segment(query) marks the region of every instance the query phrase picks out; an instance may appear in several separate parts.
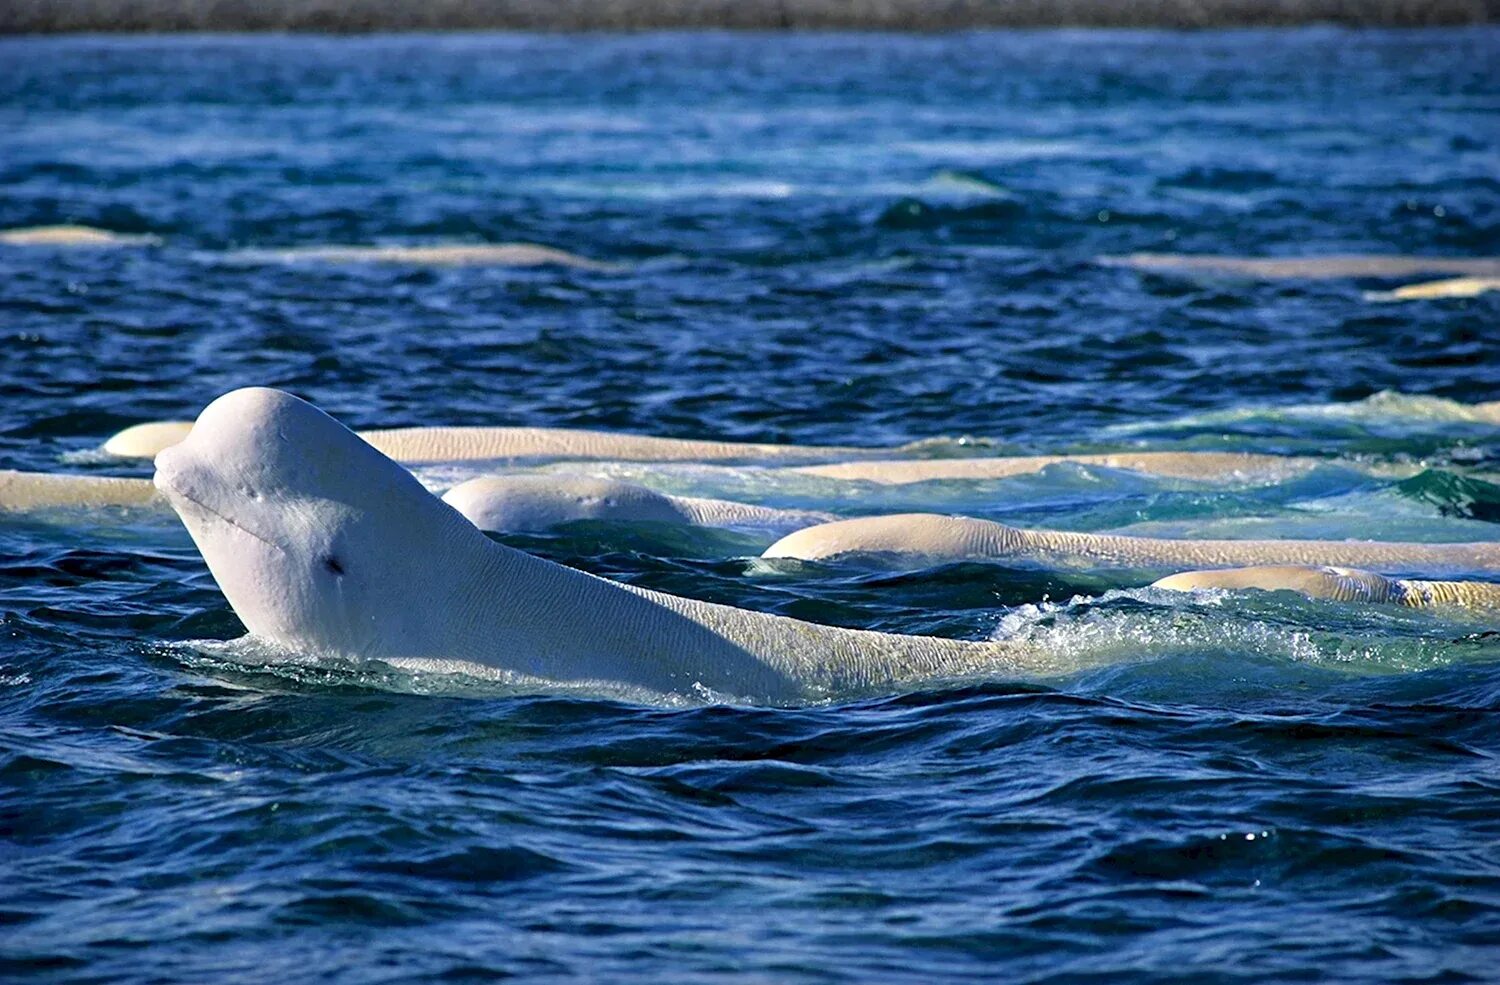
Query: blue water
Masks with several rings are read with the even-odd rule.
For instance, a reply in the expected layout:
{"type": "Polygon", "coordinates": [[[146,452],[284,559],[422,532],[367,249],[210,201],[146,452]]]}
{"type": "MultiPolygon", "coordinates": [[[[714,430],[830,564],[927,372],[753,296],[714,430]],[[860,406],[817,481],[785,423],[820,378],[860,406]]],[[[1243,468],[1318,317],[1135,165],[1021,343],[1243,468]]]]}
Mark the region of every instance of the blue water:
{"type": "MultiPolygon", "coordinates": [[[[1034,526],[1206,535],[1497,539],[1500,433],[1463,405],[1500,398],[1500,296],[1394,304],[1367,296],[1398,281],[1169,275],[1096,264],[1134,251],[1296,256],[1343,253],[1500,255],[1500,34],[1493,29],[1388,33],[1312,30],[1284,33],[1030,33],[941,37],[752,36],[0,39],[0,228],[71,222],[159,238],[159,244],[105,249],[0,248],[0,467],[146,474],[85,453],[120,426],[191,415],[223,390],[254,383],[291,388],[356,426],[522,423],[771,441],[881,445],[937,437],[936,453],[1110,448],[1235,448],[1326,456],[1326,468],[1281,485],[1226,489],[1067,466],[1016,480],[879,488],[739,468],[595,466],[663,489],[848,513],[948,509],[1034,526]],[[288,262],[264,251],[309,246],[537,242],[617,265],[610,270],[288,262]],[[1426,466],[1413,478],[1373,476],[1350,463],[1426,466]]],[[[533,690],[372,667],[262,658],[223,644],[243,631],[170,514],[102,511],[0,519],[0,978],[48,981],[799,981],[1495,981],[1500,963],[1500,645],[1491,616],[1342,605],[1278,595],[1169,596],[1132,575],[967,563],[911,571],[749,562],[769,541],[751,535],[590,526],[506,542],[622,581],[805,619],[888,631],[1020,640],[1076,659],[1077,673],[1046,680],[970,680],[789,710],[533,690]]]]}

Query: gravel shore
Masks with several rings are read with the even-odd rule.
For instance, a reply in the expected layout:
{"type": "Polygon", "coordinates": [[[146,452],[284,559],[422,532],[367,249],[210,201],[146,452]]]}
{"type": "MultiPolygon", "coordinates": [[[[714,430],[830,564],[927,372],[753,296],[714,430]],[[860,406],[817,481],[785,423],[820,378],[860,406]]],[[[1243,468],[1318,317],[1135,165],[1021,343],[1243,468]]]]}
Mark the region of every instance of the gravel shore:
{"type": "Polygon", "coordinates": [[[1365,26],[1417,26],[1492,23],[1500,19],[1500,0],[237,0],[11,0],[0,5],[0,33],[239,31],[361,32],[376,31],[503,29],[553,31],[694,28],[751,29],[836,29],[938,31],[981,28],[1063,26],[1188,28],[1295,25],[1320,22],[1365,26]]]}

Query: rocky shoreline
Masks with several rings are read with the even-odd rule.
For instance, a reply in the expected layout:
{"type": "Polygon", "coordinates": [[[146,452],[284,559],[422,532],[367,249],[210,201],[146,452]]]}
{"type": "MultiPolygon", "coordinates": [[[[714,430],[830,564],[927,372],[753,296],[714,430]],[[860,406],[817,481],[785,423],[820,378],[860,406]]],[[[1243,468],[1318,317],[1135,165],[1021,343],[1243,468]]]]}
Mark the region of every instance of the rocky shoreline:
{"type": "Polygon", "coordinates": [[[1017,27],[1148,27],[1189,29],[1218,27],[1287,26],[1316,23],[1379,27],[1408,27],[1493,23],[1500,19],[1500,0],[238,0],[12,0],[0,6],[0,33],[262,31],[357,33],[375,31],[511,30],[558,31],[688,29],[778,30],[821,29],[933,31],[1017,27]]]}

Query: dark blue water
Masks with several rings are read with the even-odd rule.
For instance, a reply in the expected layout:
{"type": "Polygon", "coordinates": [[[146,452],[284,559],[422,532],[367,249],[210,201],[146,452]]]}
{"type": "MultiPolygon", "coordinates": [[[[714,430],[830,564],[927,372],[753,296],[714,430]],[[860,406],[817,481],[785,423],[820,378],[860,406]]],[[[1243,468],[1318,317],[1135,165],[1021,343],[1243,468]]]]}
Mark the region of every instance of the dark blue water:
{"type": "MultiPolygon", "coordinates": [[[[0,467],[145,473],[76,454],[141,419],[190,416],[221,391],[250,383],[288,387],[356,425],[527,423],[805,443],[881,444],[970,434],[999,449],[1229,448],[1325,455],[1328,467],[1282,485],[1225,489],[1073,467],[1015,480],[880,489],[741,469],[613,467],[662,489],[848,512],[952,509],[1029,525],[1174,533],[1496,540],[1500,431],[1466,406],[1500,398],[1500,296],[1396,304],[1370,297],[1398,281],[1185,277],[1096,264],[1096,257],[1137,251],[1297,256],[1352,253],[1494,256],[1500,247],[1500,32],[1383,33],[1037,33],[923,38],[666,36],[0,40],[0,228],[69,222],[158,238],[159,244],[99,249],[0,248],[0,467]],[[264,252],[308,246],[537,242],[617,265],[611,270],[295,262],[264,252]],[[1427,468],[1405,479],[1348,468],[1351,461],[1427,468]]],[[[768,542],[741,534],[586,528],[508,542],[622,581],[812,620],[888,631],[1018,639],[1077,659],[1077,674],[1043,681],[984,680],[790,710],[533,693],[371,667],[253,659],[222,641],[243,631],[169,514],[105,512],[0,518],[0,978],[55,981],[486,981],[508,976],[609,981],[1491,981],[1500,961],[1500,646],[1491,615],[1400,611],[1264,595],[1172,597],[1118,575],[963,564],[911,571],[747,563],[768,542]]]]}

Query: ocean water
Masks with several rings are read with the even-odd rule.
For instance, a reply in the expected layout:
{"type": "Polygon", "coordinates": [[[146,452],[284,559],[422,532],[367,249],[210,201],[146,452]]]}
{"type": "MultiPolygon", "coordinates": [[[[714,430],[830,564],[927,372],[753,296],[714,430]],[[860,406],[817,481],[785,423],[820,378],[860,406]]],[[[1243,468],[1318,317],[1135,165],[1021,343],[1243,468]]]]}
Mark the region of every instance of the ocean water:
{"type": "MultiPolygon", "coordinates": [[[[959,511],[1023,525],[1179,535],[1498,539],[1500,426],[1470,408],[1500,398],[1500,295],[1391,304],[1377,293],[1418,278],[1282,279],[1143,271],[1096,261],[1133,252],[1294,256],[1364,253],[1467,257],[1500,255],[1500,34],[1492,29],[1382,33],[1315,29],[1277,33],[1027,33],[954,35],[0,39],[0,228],[77,222],[155,241],[98,249],[0,246],[0,467],[145,475],[150,467],[89,454],[110,432],[145,419],[188,417],[228,388],[265,383],[299,392],[352,425],[543,424],[762,441],[886,445],[927,438],[926,454],[1204,448],[1315,454],[1327,465],[1279,485],[1211,486],[1066,465],[1012,480],[889,487],[792,477],[752,466],[552,465],[688,493],[842,512],[959,511]],[[298,257],[311,247],[542,243],[607,265],[516,268],[298,257]]],[[[0,517],[0,979],[55,982],[588,980],[620,982],[1497,981],[1500,956],[1500,649],[1493,614],[1397,610],[1262,593],[1178,595],[1142,588],[1154,573],[1039,570],[980,562],[905,569],[758,562],[762,534],[589,525],[504,541],[617,580],[753,609],[880,631],[1023,640],[1078,669],[1047,680],[969,679],[788,709],[534,687],[306,660],[225,643],[244,632],[170,513],[107,510],[0,517]]],[[[435,489],[481,469],[426,470],[435,489]]]]}

